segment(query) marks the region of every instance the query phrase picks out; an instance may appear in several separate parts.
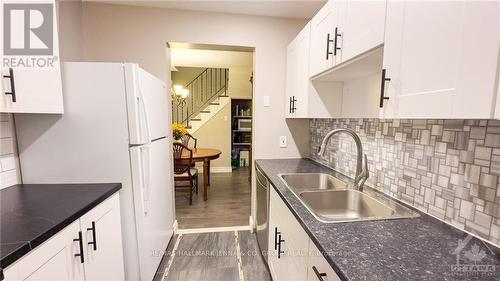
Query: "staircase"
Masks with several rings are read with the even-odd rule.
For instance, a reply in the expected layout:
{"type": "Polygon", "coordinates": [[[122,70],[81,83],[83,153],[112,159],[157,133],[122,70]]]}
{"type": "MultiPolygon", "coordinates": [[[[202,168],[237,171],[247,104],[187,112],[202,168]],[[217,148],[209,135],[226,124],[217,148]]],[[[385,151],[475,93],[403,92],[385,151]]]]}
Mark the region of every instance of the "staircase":
{"type": "Polygon", "coordinates": [[[184,87],[189,90],[189,95],[184,102],[180,103],[172,101],[173,113],[173,121],[185,125],[188,129],[189,133],[193,134],[230,102],[227,91],[229,69],[225,68],[207,68],[184,87]]]}

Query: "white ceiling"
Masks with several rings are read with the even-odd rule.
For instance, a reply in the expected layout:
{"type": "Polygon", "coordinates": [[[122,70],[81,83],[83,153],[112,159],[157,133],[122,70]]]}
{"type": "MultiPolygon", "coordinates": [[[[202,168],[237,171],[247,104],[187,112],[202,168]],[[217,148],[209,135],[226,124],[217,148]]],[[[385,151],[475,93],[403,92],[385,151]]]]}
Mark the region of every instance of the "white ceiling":
{"type": "Polygon", "coordinates": [[[265,16],[291,18],[304,19],[311,19],[326,2],[326,0],[270,0],[266,1],[258,0],[228,0],[222,1],[200,0],[195,1],[189,0],[178,1],[160,0],[155,1],[147,0],[85,0],[83,1],[117,4],[137,6],[152,7],[186,10],[214,12],[265,16]]]}

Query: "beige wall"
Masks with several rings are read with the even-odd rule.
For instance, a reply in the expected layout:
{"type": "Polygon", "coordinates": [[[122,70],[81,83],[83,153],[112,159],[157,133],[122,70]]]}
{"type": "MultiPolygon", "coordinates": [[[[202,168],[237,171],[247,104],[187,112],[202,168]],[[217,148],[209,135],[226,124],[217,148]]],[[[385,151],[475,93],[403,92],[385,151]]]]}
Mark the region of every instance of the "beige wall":
{"type": "Polygon", "coordinates": [[[252,99],[252,85],[249,80],[252,74],[253,68],[251,67],[229,67],[229,82],[228,89],[230,98],[245,98],[252,99]]]}
{"type": "Polygon", "coordinates": [[[254,104],[255,119],[254,124],[256,128],[254,139],[254,157],[259,158],[278,158],[299,157],[308,153],[308,125],[306,120],[286,123],[284,117],[285,105],[284,100],[286,47],[305,24],[304,20],[199,12],[103,4],[84,2],[84,55],[87,60],[104,61],[122,61],[137,62],[146,70],[167,81],[169,69],[165,62],[165,48],[167,42],[184,42],[255,47],[254,60],[255,87],[254,104]],[[288,136],[288,148],[279,148],[279,135],[288,136]],[[263,107],[264,96],[270,96],[271,106],[263,107]],[[303,131],[294,140],[291,130],[303,131]]]}
{"type": "Polygon", "coordinates": [[[81,61],[83,57],[83,3],[79,0],[61,0],[57,2],[58,4],[58,23],[60,55],[61,61],[81,61]]]}
{"type": "Polygon", "coordinates": [[[222,151],[220,158],[211,162],[211,167],[231,167],[231,117],[230,119],[231,111],[231,104],[229,103],[223,108],[198,130],[193,134],[196,139],[197,137],[197,143],[198,147],[209,147],[218,149],[222,151]]]}
{"type": "Polygon", "coordinates": [[[180,85],[185,86],[189,83],[202,72],[207,68],[201,67],[177,67],[178,71],[172,71],[171,73],[172,81],[173,85],[179,84],[180,85]]]}

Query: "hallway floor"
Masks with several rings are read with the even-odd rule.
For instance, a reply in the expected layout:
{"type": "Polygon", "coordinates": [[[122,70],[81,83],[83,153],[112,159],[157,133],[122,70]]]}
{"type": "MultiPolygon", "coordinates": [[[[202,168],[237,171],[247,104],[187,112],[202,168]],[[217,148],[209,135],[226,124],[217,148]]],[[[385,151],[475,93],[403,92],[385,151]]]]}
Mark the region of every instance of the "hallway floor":
{"type": "MultiPolygon", "coordinates": [[[[157,274],[158,277],[163,276],[163,281],[188,281],[186,280],[222,281],[226,280],[231,281],[239,280],[258,281],[266,281],[271,280],[267,267],[260,255],[255,233],[248,231],[229,231],[225,232],[216,232],[193,234],[181,234],[176,237],[176,241],[171,241],[173,254],[166,260],[162,271],[157,274]]],[[[159,277],[154,280],[161,280],[159,277]]]]}
{"type": "Polygon", "coordinates": [[[187,193],[178,193],[175,198],[176,210],[176,217],[179,229],[238,226],[248,225],[249,221],[251,200],[251,187],[248,178],[249,167],[235,169],[232,173],[211,173],[211,184],[208,189],[208,200],[203,202],[203,174],[198,175],[200,179],[199,188],[199,194],[193,196],[193,205],[189,205],[189,199],[187,193]]]}

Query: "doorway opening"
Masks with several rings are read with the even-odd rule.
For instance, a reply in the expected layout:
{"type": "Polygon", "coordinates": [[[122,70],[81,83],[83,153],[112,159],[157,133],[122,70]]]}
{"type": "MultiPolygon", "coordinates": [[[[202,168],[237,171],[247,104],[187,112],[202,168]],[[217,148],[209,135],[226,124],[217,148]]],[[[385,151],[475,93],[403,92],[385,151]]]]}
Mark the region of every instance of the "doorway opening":
{"type": "MultiPolygon", "coordinates": [[[[174,149],[177,142],[184,145],[182,158],[190,157],[189,163],[192,167],[188,175],[177,173],[175,177],[175,213],[179,230],[206,228],[236,227],[249,226],[251,211],[251,188],[253,124],[253,48],[228,46],[169,42],[171,69],[172,101],[172,120],[178,131],[173,134],[180,139],[174,141],[174,149]]],[[[186,162],[176,162],[174,154],[174,164],[186,162]]]]}

